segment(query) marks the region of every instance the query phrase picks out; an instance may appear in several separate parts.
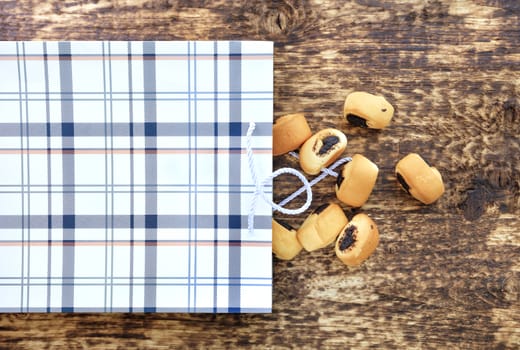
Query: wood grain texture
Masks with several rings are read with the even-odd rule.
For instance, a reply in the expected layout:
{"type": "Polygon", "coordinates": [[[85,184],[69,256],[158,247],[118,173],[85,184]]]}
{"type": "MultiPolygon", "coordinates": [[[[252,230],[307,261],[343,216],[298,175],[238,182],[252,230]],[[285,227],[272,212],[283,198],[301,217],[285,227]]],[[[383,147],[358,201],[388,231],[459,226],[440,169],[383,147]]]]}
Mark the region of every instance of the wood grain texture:
{"type": "MultiPolygon", "coordinates": [[[[520,43],[520,2],[503,0],[384,0],[176,1],[159,1],[5,0],[0,2],[0,39],[96,40],[259,39],[275,40],[275,117],[295,111],[304,111],[314,132],[330,126],[344,130],[349,140],[347,154],[362,153],[381,167],[374,193],[361,211],[345,207],[349,217],[358,211],[366,212],[377,222],[381,235],[380,245],[369,261],[357,268],[346,268],[335,256],[332,247],[311,253],[303,252],[291,262],[274,260],[273,315],[139,314],[30,314],[0,315],[0,347],[37,348],[238,348],[403,348],[518,349],[520,345],[520,43]],[[420,153],[443,174],[447,193],[436,203],[427,207],[409,197],[397,185],[393,171],[396,161],[411,151],[420,153]],[[356,89],[384,95],[397,109],[392,125],[380,132],[350,127],[341,117],[345,96],[356,89]]],[[[315,186],[313,208],[327,201],[335,201],[332,177],[315,186]]],[[[274,183],[275,199],[280,200],[296,188],[292,178],[280,177],[274,183]]],[[[274,158],[274,168],[299,165],[287,155],[274,158]]],[[[284,218],[296,227],[302,223],[304,216],[284,218]]],[[[300,198],[291,205],[298,206],[304,202],[300,198]]]]}

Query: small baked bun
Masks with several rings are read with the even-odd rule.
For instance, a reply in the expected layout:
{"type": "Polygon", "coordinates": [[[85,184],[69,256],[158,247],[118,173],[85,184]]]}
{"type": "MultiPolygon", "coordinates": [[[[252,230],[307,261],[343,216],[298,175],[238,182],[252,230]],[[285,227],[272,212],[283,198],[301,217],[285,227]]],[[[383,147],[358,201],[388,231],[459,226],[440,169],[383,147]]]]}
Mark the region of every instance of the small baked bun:
{"type": "Polygon", "coordinates": [[[288,224],[279,220],[273,219],[272,222],[272,250],[276,257],[283,260],[290,260],[294,258],[303,249],[297,238],[297,231],[288,224]]]}
{"type": "Polygon", "coordinates": [[[275,121],[273,125],[273,156],[284,154],[297,149],[309,138],[313,135],[303,113],[295,113],[282,116],[275,121]]]}
{"type": "Polygon", "coordinates": [[[297,236],[299,241],[305,250],[311,251],[325,247],[334,241],[342,228],[349,222],[341,207],[333,202],[329,204],[325,204],[315,209],[306,219],[298,230],[297,236]]]}
{"type": "Polygon", "coordinates": [[[394,108],[384,97],[375,95],[365,92],[361,92],[353,92],[347,96],[344,106],[344,116],[350,124],[361,127],[366,128],[381,129],[387,126],[390,122],[394,113],[394,108]]]}
{"type": "Polygon", "coordinates": [[[336,241],[335,250],[337,256],[346,266],[358,266],[370,256],[375,250],[379,242],[379,234],[377,226],[374,222],[368,215],[362,213],[354,216],[350,222],[343,228],[336,241]]]}
{"type": "Polygon", "coordinates": [[[376,164],[375,164],[365,157],[359,154],[355,154],[350,162],[345,165],[337,178],[335,190],[337,198],[344,203],[353,207],[361,207],[368,199],[375,185],[379,170],[376,164]]]}
{"type": "Polygon", "coordinates": [[[439,172],[435,167],[431,167],[422,157],[415,153],[410,153],[398,162],[395,170],[397,179],[405,191],[407,192],[420,201],[425,204],[431,204],[441,197],[445,190],[441,174],[439,172]]]}
{"type": "Polygon", "coordinates": [[[319,173],[323,167],[326,167],[334,162],[344,151],[347,145],[347,138],[344,133],[336,129],[329,128],[320,131],[308,139],[302,146],[300,150],[300,165],[304,172],[310,175],[315,175],[319,173]]]}

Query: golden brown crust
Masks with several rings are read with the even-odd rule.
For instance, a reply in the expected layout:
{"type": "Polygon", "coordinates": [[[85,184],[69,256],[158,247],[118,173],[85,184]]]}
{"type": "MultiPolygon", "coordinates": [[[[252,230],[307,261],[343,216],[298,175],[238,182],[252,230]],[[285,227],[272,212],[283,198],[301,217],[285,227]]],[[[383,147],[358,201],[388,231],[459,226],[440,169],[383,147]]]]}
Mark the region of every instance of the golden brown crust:
{"type": "Polygon", "coordinates": [[[277,156],[298,149],[306,140],[312,136],[312,132],[303,113],[295,113],[285,115],[277,119],[273,125],[273,156],[277,156]]]}
{"type": "Polygon", "coordinates": [[[335,189],[337,198],[344,203],[353,207],[361,207],[368,199],[375,185],[379,170],[377,166],[367,158],[359,154],[355,154],[350,162],[345,165],[338,177],[335,189]]]}
{"type": "Polygon", "coordinates": [[[374,252],[378,245],[379,241],[379,233],[376,223],[367,215],[362,213],[354,216],[350,222],[343,228],[336,241],[335,250],[337,256],[346,266],[358,266],[370,256],[374,252]]]}
{"type": "Polygon", "coordinates": [[[317,175],[323,167],[326,167],[331,164],[345,151],[347,144],[347,138],[344,133],[336,129],[329,128],[320,131],[307,140],[302,146],[300,150],[300,165],[304,172],[310,175],[317,175]]]}
{"type": "Polygon", "coordinates": [[[272,219],[272,250],[276,257],[283,260],[290,260],[294,258],[303,249],[297,238],[297,231],[289,226],[277,221],[278,220],[272,219]]]}
{"type": "Polygon", "coordinates": [[[343,226],[344,227],[348,222],[348,220],[340,206],[334,203],[330,203],[325,208],[321,207],[316,210],[308,216],[302,225],[298,230],[297,237],[299,241],[305,250],[311,251],[325,247],[334,241],[343,226]]]}
{"type": "Polygon", "coordinates": [[[344,117],[352,124],[359,126],[377,129],[381,129],[389,125],[394,113],[394,107],[383,97],[365,92],[357,91],[348,95],[344,104],[344,117]]]}
{"type": "Polygon", "coordinates": [[[431,204],[441,197],[445,190],[441,174],[439,172],[436,168],[430,167],[426,161],[416,153],[410,153],[398,162],[395,169],[396,175],[403,188],[415,198],[425,204],[431,204]]]}

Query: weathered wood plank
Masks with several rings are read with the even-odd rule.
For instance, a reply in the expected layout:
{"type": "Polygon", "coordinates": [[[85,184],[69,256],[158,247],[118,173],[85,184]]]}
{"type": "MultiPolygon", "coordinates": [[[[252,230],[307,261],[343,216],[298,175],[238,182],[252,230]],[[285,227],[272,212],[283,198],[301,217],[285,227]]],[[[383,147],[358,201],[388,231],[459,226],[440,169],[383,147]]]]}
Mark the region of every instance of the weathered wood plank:
{"type": "MultiPolygon", "coordinates": [[[[158,347],[183,348],[230,347],[330,348],[338,346],[364,348],[516,348],[520,347],[520,195],[520,2],[502,0],[441,0],[271,1],[73,1],[7,1],[0,2],[0,38],[6,40],[39,39],[57,40],[226,39],[262,39],[275,40],[275,116],[294,111],[305,112],[314,131],[331,125],[344,130],[349,139],[347,154],[362,153],[380,165],[380,174],[373,194],[362,210],[377,220],[382,241],[374,256],[356,270],[343,267],[330,248],[311,253],[303,252],[290,263],[274,259],[274,311],[272,315],[197,315],[175,314],[0,315],[0,346],[25,348],[46,347],[158,347]],[[393,171],[396,162],[408,152],[417,151],[442,171],[447,191],[437,203],[427,207],[408,197],[397,185],[393,171]],[[349,127],[342,117],[342,107],[345,96],[355,89],[384,94],[396,107],[395,119],[387,129],[377,132],[349,127]]],[[[331,177],[316,186],[314,207],[326,201],[335,201],[331,177]]],[[[275,199],[280,200],[295,188],[291,178],[275,179],[275,199]]],[[[274,158],[274,168],[299,165],[287,155],[274,158]]],[[[285,218],[297,227],[305,219],[303,215],[285,218]]],[[[303,199],[297,199],[292,205],[302,205],[303,199]]]]}

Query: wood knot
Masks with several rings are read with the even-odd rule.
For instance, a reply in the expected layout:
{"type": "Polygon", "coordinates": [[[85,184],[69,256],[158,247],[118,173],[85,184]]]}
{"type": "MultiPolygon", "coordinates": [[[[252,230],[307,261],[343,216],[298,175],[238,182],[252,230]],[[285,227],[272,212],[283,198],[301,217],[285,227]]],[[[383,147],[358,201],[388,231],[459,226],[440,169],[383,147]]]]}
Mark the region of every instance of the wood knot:
{"type": "Polygon", "coordinates": [[[520,301],[520,275],[512,273],[505,277],[502,281],[500,291],[503,297],[503,299],[509,302],[513,302],[520,301]]]}
{"type": "Polygon", "coordinates": [[[292,19],[291,14],[286,12],[282,10],[281,11],[277,9],[273,9],[268,11],[263,19],[264,27],[269,33],[277,34],[286,32],[289,23],[292,19]]]}
{"type": "Polygon", "coordinates": [[[504,122],[513,125],[515,125],[518,120],[519,122],[520,116],[520,109],[517,102],[515,98],[510,98],[504,102],[503,105],[504,118],[504,122]]]}
{"type": "Polygon", "coordinates": [[[252,22],[256,24],[258,32],[265,35],[269,38],[279,39],[280,37],[291,33],[306,21],[306,13],[303,1],[301,0],[272,0],[274,1],[264,2],[247,10],[249,12],[246,16],[250,18],[252,22]]]}
{"type": "Polygon", "coordinates": [[[385,248],[386,253],[390,254],[394,254],[399,252],[399,244],[397,243],[390,243],[386,245],[385,248]]]}
{"type": "MultiPolygon", "coordinates": [[[[516,180],[518,178],[517,171],[512,169],[508,164],[496,162],[483,168],[481,176],[473,179],[470,187],[465,190],[465,195],[458,207],[462,212],[466,220],[472,221],[478,219],[486,213],[497,212],[493,210],[497,208],[501,212],[508,212],[517,208],[520,202],[520,181],[516,180]]],[[[514,162],[518,161],[515,157],[514,162]]]]}
{"type": "Polygon", "coordinates": [[[172,0],[156,0],[152,1],[145,1],[141,3],[141,7],[144,9],[161,10],[167,10],[171,9],[174,5],[172,0]]]}
{"type": "Polygon", "coordinates": [[[486,293],[481,296],[487,295],[489,296],[488,301],[490,303],[496,304],[496,306],[506,307],[508,304],[516,302],[520,300],[520,275],[514,272],[509,272],[505,275],[493,277],[488,278],[486,282],[486,293]]]}
{"type": "Polygon", "coordinates": [[[495,101],[491,106],[491,108],[488,114],[489,123],[483,126],[487,129],[500,132],[501,134],[510,135],[516,137],[520,129],[518,125],[520,121],[520,105],[515,97],[509,97],[508,99],[495,101]]]}
{"type": "Polygon", "coordinates": [[[426,21],[434,19],[443,19],[448,16],[448,10],[447,6],[442,3],[441,1],[437,0],[431,0],[426,3],[421,12],[420,17],[423,21],[426,21]]]}
{"type": "Polygon", "coordinates": [[[464,201],[459,206],[462,211],[466,220],[472,221],[477,219],[482,216],[485,212],[487,207],[490,195],[485,183],[482,181],[474,180],[474,186],[467,190],[467,195],[464,201]]]}

